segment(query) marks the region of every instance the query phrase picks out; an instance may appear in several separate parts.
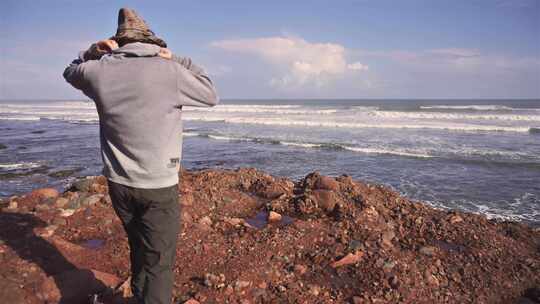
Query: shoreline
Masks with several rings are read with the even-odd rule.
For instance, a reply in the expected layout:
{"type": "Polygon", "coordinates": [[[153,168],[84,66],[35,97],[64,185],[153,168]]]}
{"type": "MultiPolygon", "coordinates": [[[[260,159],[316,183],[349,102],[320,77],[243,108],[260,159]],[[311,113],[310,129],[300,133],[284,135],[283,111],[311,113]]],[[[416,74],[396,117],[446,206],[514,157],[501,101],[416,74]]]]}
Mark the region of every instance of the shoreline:
{"type": "MultiPolygon", "coordinates": [[[[285,302],[328,303],[481,303],[533,303],[540,299],[540,230],[523,223],[488,220],[485,216],[449,210],[439,210],[419,202],[412,201],[385,187],[354,180],[348,176],[326,177],[315,172],[298,181],[272,176],[256,169],[243,168],[235,170],[219,170],[183,171],[179,188],[182,211],[182,226],[177,253],[175,294],[177,303],[192,300],[200,303],[234,301],[250,303],[285,302]]],[[[62,299],[81,299],[108,286],[116,288],[129,277],[127,242],[122,228],[111,207],[104,177],[94,177],[77,181],[62,194],[53,189],[38,189],[26,195],[2,201],[0,247],[1,260],[5,266],[0,275],[12,278],[3,288],[11,297],[20,297],[26,303],[54,303],[62,299]]],[[[114,301],[110,294],[105,303],[123,303],[114,301]]]]}

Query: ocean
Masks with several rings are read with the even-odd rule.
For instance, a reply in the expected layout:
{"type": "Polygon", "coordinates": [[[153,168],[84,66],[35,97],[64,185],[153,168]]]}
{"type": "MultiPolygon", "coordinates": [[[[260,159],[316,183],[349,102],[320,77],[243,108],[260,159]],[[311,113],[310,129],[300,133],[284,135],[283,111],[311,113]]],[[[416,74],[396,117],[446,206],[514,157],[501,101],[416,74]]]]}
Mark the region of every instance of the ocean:
{"type": "MultiPolygon", "coordinates": [[[[187,169],[254,167],[275,175],[298,179],[313,171],[334,176],[345,174],[364,181],[384,184],[412,199],[423,201],[438,208],[455,209],[484,214],[491,218],[509,219],[540,226],[540,100],[226,100],[214,108],[185,108],[183,112],[184,127],[183,166],[187,169]]],[[[99,146],[97,113],[92,101],[28,100],[2,100],[0,106],[0,198],[20,194],[35,188],[48,186],[62,189],[79,176],[100,175],[102,166],[99,146]]]]}

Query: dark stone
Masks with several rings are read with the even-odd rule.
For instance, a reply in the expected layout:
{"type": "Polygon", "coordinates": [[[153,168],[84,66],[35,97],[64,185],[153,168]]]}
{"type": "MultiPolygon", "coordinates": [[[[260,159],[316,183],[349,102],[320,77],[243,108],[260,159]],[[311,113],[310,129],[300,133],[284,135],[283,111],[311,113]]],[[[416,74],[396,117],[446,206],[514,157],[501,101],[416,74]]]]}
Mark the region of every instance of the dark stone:
{"type": "Polygon", "coordinates": [[[84,178],[86,179],[81,179],[73,183],[69,189],[67,190],[76,192],[78,191],[85,192],[89,192],[93,183],[93,180],[84,178]]]}

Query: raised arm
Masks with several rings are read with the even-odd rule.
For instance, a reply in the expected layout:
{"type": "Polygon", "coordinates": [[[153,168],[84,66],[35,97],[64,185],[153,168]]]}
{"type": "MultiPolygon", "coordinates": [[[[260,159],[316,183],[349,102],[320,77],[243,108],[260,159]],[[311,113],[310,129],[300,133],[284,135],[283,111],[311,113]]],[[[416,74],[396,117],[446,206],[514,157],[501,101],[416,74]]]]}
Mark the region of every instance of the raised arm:
{"type": "Polygon", "coordinates": [[[208,107],[215,106],[219,101],[216,89],[206,72],[200,67],[194,64],[190,58],[186,57],[181,57],[173,54],[167,49],[162,49],[159,55],[162,57],[170,59],[176,62],[180,65],[178,72],[178,88],[180,96],[180,106],[185,106],[208,107]]]}
{"type": "Polygon", "coordinates": [[[117,43],[112,40],[101,40],[96,43],[92,44],[88,50],[80,52],[78,58],[72,61],[72,62],[64,71],[63,76],[67,82],[71,84],[74,87],[86,93],[85,73],[88,68],[86,61],[99,59],[105,54],[110,52],[118,47],[117,43]]]}

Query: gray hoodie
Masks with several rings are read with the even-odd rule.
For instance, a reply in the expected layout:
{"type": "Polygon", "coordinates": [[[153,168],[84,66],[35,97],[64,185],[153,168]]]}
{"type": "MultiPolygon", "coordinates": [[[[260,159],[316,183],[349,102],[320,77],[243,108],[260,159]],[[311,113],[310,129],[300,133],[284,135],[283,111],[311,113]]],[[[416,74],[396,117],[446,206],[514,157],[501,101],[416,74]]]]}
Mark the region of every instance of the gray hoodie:
{"type": "Polygon", "coordinates": [[[101,148],[104,165],[103,174],[113,182],[133,187],[149,189],[167,187],[178,183],[178,172],[181,158],[182,132],[181,110],[183,106],[207,107],[216,105],[218,101],[217,93],[211,81],[202,69],[192,63],[190,59],[173,56],[172,61],[157,56],[160,46],[142,43],[130,43],[97,60],[84,61],[84,52],[64,70],[64,78],[72,85],[94,101],[99,115],[101,148]]]}

